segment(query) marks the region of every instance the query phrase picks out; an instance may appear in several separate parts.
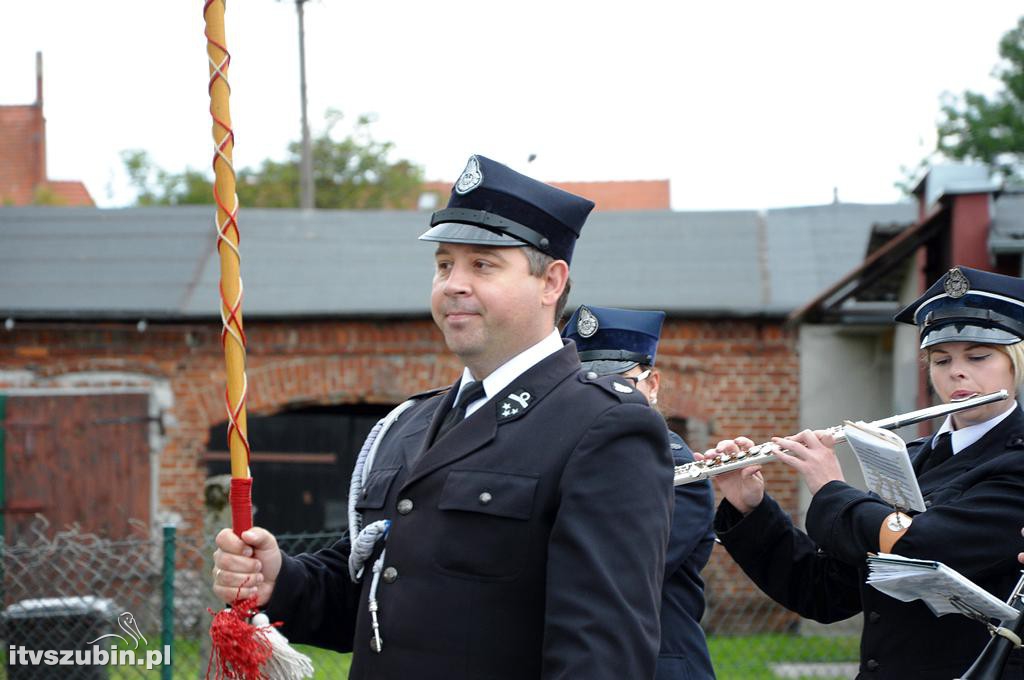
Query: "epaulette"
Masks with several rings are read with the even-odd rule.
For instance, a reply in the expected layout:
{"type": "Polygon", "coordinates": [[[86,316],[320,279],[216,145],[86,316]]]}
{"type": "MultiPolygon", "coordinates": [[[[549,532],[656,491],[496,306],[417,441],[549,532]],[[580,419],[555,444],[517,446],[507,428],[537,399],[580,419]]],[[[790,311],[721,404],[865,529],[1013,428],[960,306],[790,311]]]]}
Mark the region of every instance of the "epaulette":
{"type": "Polygon", "coordinates": [[[616,375],[600,376],[591,371],[581,370],[578,375],[579,380],[584,383],[593,385],[602,388],[608,393],[616,397],[620,402],[625,403],[648,404],[646,397],[628,380],[616,375]]]}
{"type": "Polygon", "coordinates": [[[407,400],[417,400],[424,399],[445,393],[452,387],[450,385],[440,387],[431,389],[413,395],[407,398],[407,400]]]}

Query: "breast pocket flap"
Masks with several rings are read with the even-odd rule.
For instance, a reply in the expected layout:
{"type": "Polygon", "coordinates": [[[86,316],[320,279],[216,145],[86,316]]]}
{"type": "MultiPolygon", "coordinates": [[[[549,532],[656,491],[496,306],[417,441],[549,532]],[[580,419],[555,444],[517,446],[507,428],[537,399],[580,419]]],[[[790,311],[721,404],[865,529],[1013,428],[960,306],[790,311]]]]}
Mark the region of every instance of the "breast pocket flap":
{"type": "Polygon", "coordinates": [[[536,476],[511,473],[469,470],[451,470],[447,476],[438,505],[440,510],[455,510],[479,513],[515,519],[528,519],[532,513],[534,497],[538,480],[536,476]]]}
{"type": "Polygon", "coordinates": [[[371,510],[383,508],[389,492],[390,487],[401,467],[386,469],[372,469],[356,503],[356,508],[360,510],[371,510]]]}

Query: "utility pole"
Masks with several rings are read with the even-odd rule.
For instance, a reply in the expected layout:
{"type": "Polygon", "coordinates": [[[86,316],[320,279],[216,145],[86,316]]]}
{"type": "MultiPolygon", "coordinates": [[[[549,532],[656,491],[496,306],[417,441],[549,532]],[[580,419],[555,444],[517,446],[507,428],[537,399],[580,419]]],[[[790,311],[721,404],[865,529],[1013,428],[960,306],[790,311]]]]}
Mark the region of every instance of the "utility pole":
{"type": "Polygon", "coordinates": [[[300,62],[301,123],[302,129],[302,141],[300,167],[300,208],[304,210],[312,210],[314,206],[314,187],[312,163],[312,155],[310,135],[307,112],[307,93],[306,80],[304,26],[304,4],[309,0],[295,0],[298,16],[300,62]]]}

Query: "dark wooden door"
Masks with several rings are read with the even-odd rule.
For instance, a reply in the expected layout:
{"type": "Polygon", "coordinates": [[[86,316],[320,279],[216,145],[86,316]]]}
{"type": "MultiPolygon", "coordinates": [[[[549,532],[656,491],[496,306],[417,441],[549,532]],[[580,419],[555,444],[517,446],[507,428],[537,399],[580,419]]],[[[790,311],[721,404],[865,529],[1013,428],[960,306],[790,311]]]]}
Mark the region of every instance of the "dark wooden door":
{"type": "MultiPolygon", "coordinates": [[[[253,480],[254,523],[276,533],[344,530],[347,526],[347,497],[353,464],[365,438],[376,422],[394,407],[385,405],[353,405],[332,407],[314,407],[284,412],[268,416],[249,416],[248,433],[251,450],[250,469],[253,480]]],[[[211,428],[207,465],[209,475],[230,473],[226,439],[226,423],[211,428]]]]}

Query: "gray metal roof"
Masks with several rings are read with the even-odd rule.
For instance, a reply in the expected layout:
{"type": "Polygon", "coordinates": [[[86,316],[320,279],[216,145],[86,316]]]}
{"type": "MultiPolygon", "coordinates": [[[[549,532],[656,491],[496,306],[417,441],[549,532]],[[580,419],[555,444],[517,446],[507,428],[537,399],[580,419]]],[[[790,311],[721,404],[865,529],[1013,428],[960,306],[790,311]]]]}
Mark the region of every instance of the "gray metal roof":
{"type": "MultiPolygon", "coordinates": [[[[862,260],[873,223],[912,222],[915,210],[910,203],[885,205],[842,204],[766,211],[679,212],[661,211],[595,213],[588,222],[574,254],[571,306],[586,302],[609,306],[658,308],[679,316],[781,316],[800,306],[862,260]]],[[[191,206],[108,210],[89,208],[0,208],[0,316],[20,318],[139,319],[216,319],[218,269],[212,208],[191,206]]],[[[243,209],[240,219],[245,318],[307,316],[400,316],[428,314],[433,245],[415,239],[428,225],[428,213],[408,211],[316,211],[243,209]]]]}

